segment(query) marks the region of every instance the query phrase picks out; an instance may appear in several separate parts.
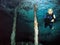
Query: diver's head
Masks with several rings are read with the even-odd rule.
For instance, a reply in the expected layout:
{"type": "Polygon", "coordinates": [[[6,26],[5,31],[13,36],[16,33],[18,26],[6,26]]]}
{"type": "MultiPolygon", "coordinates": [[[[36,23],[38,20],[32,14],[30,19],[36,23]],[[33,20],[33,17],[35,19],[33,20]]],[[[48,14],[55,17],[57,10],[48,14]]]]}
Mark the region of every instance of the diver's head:
{"type": "Polygon", "coordinates": [[[51,14],[49,15],[53,14],[53,9],[51,8],[49,9],[48,10],[48,14],[51,14]]]}

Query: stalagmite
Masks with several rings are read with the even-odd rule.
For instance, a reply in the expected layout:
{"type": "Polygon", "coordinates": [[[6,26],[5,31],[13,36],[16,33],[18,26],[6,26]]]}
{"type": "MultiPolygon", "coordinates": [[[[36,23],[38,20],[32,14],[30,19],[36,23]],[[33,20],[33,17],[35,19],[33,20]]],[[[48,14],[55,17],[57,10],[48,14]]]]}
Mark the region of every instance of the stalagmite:
{"type": "Polygon", "coordinates": [[[25,44],[28,45],[28,42],[25,44]]]}
{"type": "Polygon", "coordinates": [[[13,24],[11,36],[11,45],[16,45],[15,38],[16,33],[15,35],[16,32],[16,24],[17,14],[16,10],[17,12],[17,8],[15,8],[14,14],[15,12],[13,20],[13,24]]]}
{"type": "Polygon", "coordinates": [[[25,44],[22,42],[21,42],[21,45],[25,44]]]}
{"type": "Polygon", "coordinates": [[[14,13],[13,24],[11,36],[11,45],[16,45],[15,39],[16,33],[16,24],[17,16],[17,12],[20,7],[20,2],[19,5],[17,5],[14,11],[14,13]]]}
{"type": "Polygon", "coordinates": [[[36,13],[37,8],[35,3],[34,8],[34,44],[37,45],[38,45],[38,25],[36,13]]]}

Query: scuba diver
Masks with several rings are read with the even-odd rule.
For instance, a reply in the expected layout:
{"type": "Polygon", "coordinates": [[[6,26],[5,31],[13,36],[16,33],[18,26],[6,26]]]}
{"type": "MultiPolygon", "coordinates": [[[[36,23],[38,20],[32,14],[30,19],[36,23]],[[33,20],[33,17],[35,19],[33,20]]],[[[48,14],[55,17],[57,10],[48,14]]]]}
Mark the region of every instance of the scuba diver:
{"type": "Polygon", "coordinates": [[[44,17],[45,29],[48,25],[50,29],[54,29],[53,24],[56,20],[56,16],[53,14],[53,10],[52,9],[48,9],[48,12],[44,17]]]}

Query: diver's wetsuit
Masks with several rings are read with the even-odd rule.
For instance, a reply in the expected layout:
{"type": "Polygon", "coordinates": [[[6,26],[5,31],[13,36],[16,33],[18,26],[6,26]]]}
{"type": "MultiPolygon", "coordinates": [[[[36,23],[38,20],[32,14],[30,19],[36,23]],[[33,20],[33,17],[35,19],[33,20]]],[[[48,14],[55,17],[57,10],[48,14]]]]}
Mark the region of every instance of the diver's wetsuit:
{"type": "Polygon", "coordinates": [[[53,14],[51,15],[47,14],[44,19],[45,25],[45,29],[48,25],[50,28],[51,29],[53,25],[53,22],[50,21],[53,19],[54,19],[53,14]]]}

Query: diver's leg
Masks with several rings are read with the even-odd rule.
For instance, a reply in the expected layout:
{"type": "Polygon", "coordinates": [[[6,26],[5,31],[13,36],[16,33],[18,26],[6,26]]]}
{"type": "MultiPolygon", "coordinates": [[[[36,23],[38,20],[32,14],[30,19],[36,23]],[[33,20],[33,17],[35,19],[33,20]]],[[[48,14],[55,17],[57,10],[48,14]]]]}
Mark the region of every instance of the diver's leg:
{"type": "Polygon", "coordinates": [[[54,29],[53,24],[54,23],[50,23],[49,27],[51,28],[49,29],[54,29]]]}
{"type": "Polygon", "coordinates": [[[52,25],[49,25],[50,29],[52,29],[52,25]]]}
{"type": "Polygon", "coordinates": [[[45,29],[48,25],[47,22],[46,24],[45,22],[45,29]]]}

